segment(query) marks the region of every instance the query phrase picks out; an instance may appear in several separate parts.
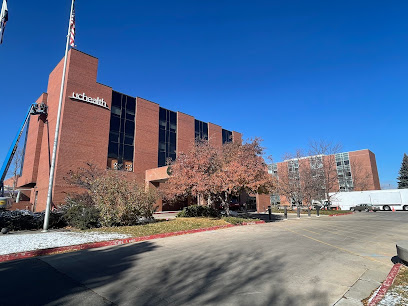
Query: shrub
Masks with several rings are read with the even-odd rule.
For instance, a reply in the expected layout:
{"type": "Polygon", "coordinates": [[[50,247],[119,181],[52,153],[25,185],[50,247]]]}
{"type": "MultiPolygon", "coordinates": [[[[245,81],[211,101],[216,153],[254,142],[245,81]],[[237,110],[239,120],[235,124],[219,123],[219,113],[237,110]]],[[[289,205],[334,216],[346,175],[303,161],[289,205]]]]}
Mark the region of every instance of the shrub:
{"type": "Polygon", "coordinates": [[[84,230],[89,228],[100,227],[100,212],[95,206],[89,194],[86,193],[84,194],[66,198],[66,204],[60,208],[63,213],[63,217],[67,225],[84,230]]]}
{"type": "MultiPolygon", "coordinates": [[[[34,213],[30,211],[26,210],[17,210],[13,211],[0,211],[0,228],[7,228],[12,231],[25,230],[37,230],[43,228],[44,216],[44,212],[38,213],[34,213]]],[[[63,219],[63,214],[59,211],[50,212],[49,224],[49,228],[60,228],[66,225],[63,219]]]]}
{"type": "Polygon", "coordinates": [[[211,207],[198,205],[190,205],[192,206],[185,207],[182,211],[178,213],[177,217],[218,217],[219,215],[218,211],[215,209],[211,207]]]}
{"type": "Polygon", "coordinates": [[[153,212],[153,205],[156,201],[156,197],[154,193],[145,191],[144,188],[134,181],[128,181],[124,179],[119,175],[112,174],[96,179],[92,187],[92,191],[91,196],[96,206],[100,212],[100,219],[102,226],[136,225],[142,222],[146,219],[152,218],[153,212]]]}
{"type": "MultiPolygon", "coordinates": [[[[136,181],[129,181],[123,172],[108,170],[98,170],[93,165],[88,164],[89,168],[84,169],[80,169],[76,172],[71,171],[66,179],[71,185],[75,185],[85,189],[89,198],[87,199],[99,213],[99,225],[106,227],[115,226],[134,225],[141,224],[153,219],[154,205],[156,201],[156,193],[150,190],[146,192],[143,185],[139,185],[136,181]]],[[[87,207],[86,209],[88,217],[93,216],[87,207]]]]}

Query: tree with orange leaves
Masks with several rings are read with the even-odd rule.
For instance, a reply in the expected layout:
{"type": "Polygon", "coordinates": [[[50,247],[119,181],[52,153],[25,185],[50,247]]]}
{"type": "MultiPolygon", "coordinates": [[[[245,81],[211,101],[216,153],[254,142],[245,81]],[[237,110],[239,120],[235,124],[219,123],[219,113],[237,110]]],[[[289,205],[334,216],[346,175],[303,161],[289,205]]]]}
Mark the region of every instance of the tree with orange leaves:
{"type": "Polygon", "coordinates": [[[198,198],[201,197],[207,199],[208,206],[215,202],[221,202],[228,215],[229,213],[229,202],[232,196],[239,196],[242,192],[251,193],[270,193],[273,189],[275,185],[274,180],[268,173],[266,164],[262,156],[264,151],[261,145],[261,140],[257,138],[242,144],[229,142],[225,144],[220,148],[211,146],[208,141],[202,140],[197,140],[189,152],[184,153],[180,153],[176,160],[170,164],[171,171],[171,175],[167,183],[163,186],[162,191],[165,197],[170,200],[185,198],[189,196],[198,198]]]}

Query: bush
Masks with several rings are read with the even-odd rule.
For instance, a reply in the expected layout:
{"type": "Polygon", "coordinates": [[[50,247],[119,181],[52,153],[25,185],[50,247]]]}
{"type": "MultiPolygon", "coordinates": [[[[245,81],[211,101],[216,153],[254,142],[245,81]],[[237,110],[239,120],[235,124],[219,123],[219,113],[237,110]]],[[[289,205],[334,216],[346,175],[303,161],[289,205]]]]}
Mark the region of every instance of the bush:
{"type": "MultiPolygon", "coordinates": [[[[38,213],[34,213],[30,211],[26,210],[16,210],[14,211],[0,211],[0,228],[7,228],[12,231],[31,230],[37,230],[43,227],[45,212],[38,213]]],[[[60,228],[66,225],[63,218],[63,214],[59,211],[50,212],[49,224],[49,228],[60,228]]]]}
{"type": "Polygon", "coordinates": [[[182,211],[177,214],[177,217],[218,217],[219,215],[218,211],[211,207],[198,205],[190,205],[192,206],[185,207],[182,211]]]}
{"type": "Polygon", "coordinates": [[[89,163],[89,168],[84,169],[80,169],[76,172],[71,171],[66,179],[70,184],[86,189],[88,197],[80,198],[80,195],[75,195],[76,203],[72,208],[72,216],[71,220],[77,224],[75,227],[80,226],[80,228],[98,225],[105,227],[135,225],[143,223],[153,219],[154,205],[156,201],[156,194],[152,191],[145,191],[144,185],[140,185],[135,181],[129,181],[125,174],[119,171],[105,170],[99,170],[89,163]],[[74,219],[75,213],[81,213],[80,218],[74,219]],[[98,211],[98,222],[95,221],[98,211]]]}
{"type": "Polygon", "coordinates": [[[146,219],[152,218],[154,210],[153,205],[156,201],[156,197],[154,193],[145,191],[144,186],[140,186],[137,182],[133,181],[129,182],[124,179],[119,175],[108,175],[96,180],[93,185],[91,196],[96,206],[100,212],[100,217],[101,225],[106,227],[113,226],[136,225],[141,223],[146,219]]]}
{"type": "Polygon", "coordinates": [[[62,206],[61,210],[63,213],[63,217],[67,225],[83,230],[100,226],[100,212],[95,206],[89,194],[81,194],[83,195],[78,195],[66,198],[66,205],[62,206]]]}

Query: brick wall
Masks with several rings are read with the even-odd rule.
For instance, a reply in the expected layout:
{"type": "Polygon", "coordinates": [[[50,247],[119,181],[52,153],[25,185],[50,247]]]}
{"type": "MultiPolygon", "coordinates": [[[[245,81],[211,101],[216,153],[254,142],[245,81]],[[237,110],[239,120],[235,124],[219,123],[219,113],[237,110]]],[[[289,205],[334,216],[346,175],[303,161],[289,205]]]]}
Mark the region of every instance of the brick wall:
{"type": "Polygon", "coordinates": [[[351,169],[353,180],[355,186],[355,190],[379,190],[380,186],[375,158],[375,156],[372,152],[367,149],[363,150],[355,151],[349,153],[351,169]]]}
{"type": "Polygon", "coordinates": [[[233,139],[232,137],[234,143],[237,143],[242,144],[242,134],[238,132],[234,131],[233,130],[232,135],[233,139]]]}
{"type": "MultiPolygon", "coordinates": [[[[35,117],[31,115],[28,127],[28,131],[24,158],[22,175],[19,179],[19,187],[30,185],[34,185],[37,181],[38,167],[41,149],[42,137],[44,128],[45,116],[41,115],[41,116],[36,115],[35,117]]],[[[44,93],[36,101],[37,104],[42,103],[46,103],[48,94],[44,93]]]]}
{"type": "MultiPolygon", "coordinates": [[[[110,109],[111,105],[112,89],[107,86],[97,83],[96,79],[98,64],[98,59],[71,48],[68,57],[65,90],[63,101],[60,127],[59,144],[57,152],[53,194],[53,201],[55,205],[63,202],[67,194],[78,189],[67,184],[64,178],[70,170],[75,170],[86,165],[86,163],[91,163],[103,169],[107,163],[107,152],[109,133],[110,110],[101,107],[96,105],[71,99],[72,93],[85,93],[88,97],[104,99],[110,109]]],[[[62,60],[49,76],[47,104],[48,108],[48,130],[43,134],[37,186],[38,196],[36,210],[45,210],[49,176],[49,158],[52,154],[58,106],[63,60],[62,60]]]]}
{"type": "Polygon", "coordinates": [[[180,112],[177,112],[177,154],[181,152],[188,152],[191,147],[194,143],[195,139],[195,121],[194,117],[180,112]]]}
{"type": "MultiPolygon", "coordinates": [[[[112,88],[97,82],[98,59],[74,49],[68,52],[67,65],[67,72],[65,82],[65,91],[63,97],[59,141],[57,152],[53,193],[53,204],[57,205],[63,202],[67,194],[80,190],[66,183],[65,178],[70,170],[76,170],[81,167],[85,167],[88,162],[102,169],[106,168],[107,164],[112,88]],[[109,109],[70,98],[73,93],[80,94],[85,93],[87,97],[104,99],[109,109]]],[[[37,102],[45,102],[48,107],[48,115],[44,122],[38,121],[36,116],[30,123],[26,158],[20,185],[36,184],[30,193],[31,202],[35,207],[36,211],[41,211],[45,209],[49,180],[50,167],[56,124],[63,65],[63,58],[49,75],[47,94],[43,94],[37,102]]],[[[159,118],[159,104],[137,97],[136,103],[134,151],[134,159],[133,172],[126,172],[126,178],[144,181],[146,170],[158,167],[159,118]]],[[[177,152],[187,151],[194,142],[195,135],[194,124],[194,117],[178,112],[177,141],[177,152]]],[[[209,131],[210,143],[218,147],[222,147],[222,127],[209,123],[209,131]]],[[[233,131],[234,141],[242,141],[242,134],[233,131]]],[[[162,202],[158,200],[158,206],[162,207],[162,202]]]]}
{"type": "Polygon", "coordinates": [[[222,145],[222,127],[214,124],[212,123],[208,123],[208,127],[209,143],[215,147],[221,147],[222,145]]]}
{"type": "Polygon", "coordinates": [[[134,172],[144,176],[146,169],[155,168],[158,166],[158,152],[159,130],[159,105],[153,102],[138,97],[136,103],[136,123],[134,147],[134,172]]]}

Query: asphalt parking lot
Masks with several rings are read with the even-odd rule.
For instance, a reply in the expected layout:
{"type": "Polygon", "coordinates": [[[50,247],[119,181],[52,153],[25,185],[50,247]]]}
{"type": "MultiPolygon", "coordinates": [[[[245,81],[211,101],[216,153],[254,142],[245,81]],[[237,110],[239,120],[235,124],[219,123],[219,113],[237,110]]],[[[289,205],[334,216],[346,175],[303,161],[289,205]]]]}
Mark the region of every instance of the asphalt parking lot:
{"type": "Polygon", "coordinates": [[[367,296],[376,285],[385,278],[393,264],[392,259],[396,255],[395,242],[408,236],[407,212],[384,212],[368,213],[362,212],[349,215],[334,217],[291,218],[287,220],[258,225],[244,226],[148,241],[121,246],[103,248],[4,263],[0,264],[1,305],[106,305],[110,304],[125,305],[332,305],[357,305],[358,298],[367,296]]]}

